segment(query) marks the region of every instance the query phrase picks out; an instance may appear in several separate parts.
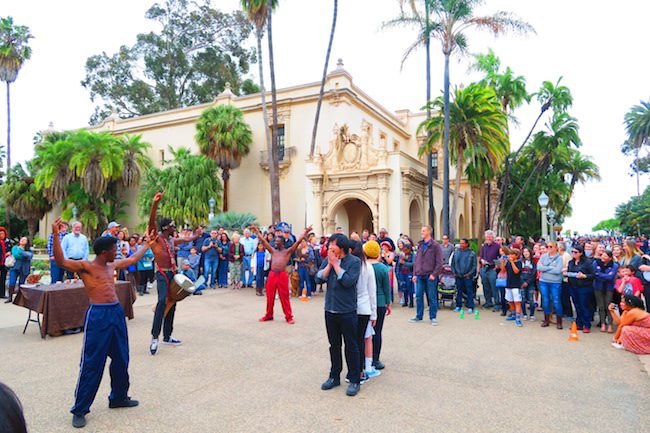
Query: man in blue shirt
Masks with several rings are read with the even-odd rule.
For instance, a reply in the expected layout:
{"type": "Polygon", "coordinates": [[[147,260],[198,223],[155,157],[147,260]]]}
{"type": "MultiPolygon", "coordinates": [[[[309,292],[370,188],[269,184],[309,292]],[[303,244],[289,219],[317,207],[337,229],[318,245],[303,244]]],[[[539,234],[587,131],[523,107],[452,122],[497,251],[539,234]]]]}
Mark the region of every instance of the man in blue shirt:
{"type": "MultiPolygon", "coordinates": [[[[72,233],[64,237],[61,242],[61,245],[65,259],[74,260],[83,260],[88,261],[89,251],[88,240],[86,236],[81,233],[82,225],[80,222],[76,221],[72,223],[72,233]]],[[[70,279],[74,277],[74,273],[66,270],[66,278],[70,279]]]]}
{"type": "Polygon", "coordinates": [[[206,287],[209,287],[213,289],[217,286],[216,276],[219,263],[219,253],[217,249],[218,235],[218,231],[214,229],[210,231],[210,237],[204,240],[202,247],[202,251],[204,263],[204,274],[206,287]]]}
{"type": "MultiPolygon", "coordinates": [[[[65,273],[65,270],[59,267],[56,262],[54,258],[53,249],[53,235],[51,232],[48,238],[47,248],[50,261],[50,268],[51,282],[54,283],[62,281],[65,273]]],[[[67,234],[68,226],[68,222],[62,221],[60,226],[59,239],[61,242],[67,234]]]]}
{"type": "Polygon", "coordinates": [[[253,274],[251,270],[251,257],[255,252],[258,243],[257,239],[251,236],[251,232],[247,227],[243,232],[244,236],[240,239],[240,243],[244,248],[244,254],[242,266],[242,279],[244,283],[244,287],[252,287],[253,278],[253,274]],[[246,271],[248,271],[248,278],[246,275],[246,271]]]}

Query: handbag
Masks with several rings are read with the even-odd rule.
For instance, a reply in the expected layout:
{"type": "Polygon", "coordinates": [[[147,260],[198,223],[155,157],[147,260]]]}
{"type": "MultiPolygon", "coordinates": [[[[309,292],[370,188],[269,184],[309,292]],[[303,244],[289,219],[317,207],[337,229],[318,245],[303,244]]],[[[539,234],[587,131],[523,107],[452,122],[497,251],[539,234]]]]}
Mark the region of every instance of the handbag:
{"type": "Polygon", "coordinates": [[[504,270],[498,273],[496,281],[496,287],[501,288],[505,288],[507,285],[507,272],[504,270]]]}
{"type": "Polygon", "coordinates": [[[11,255],[7,257],[6,256],[4,264],[6,266],[4,267],[10,268],[14,266],[16,262],[15,256],[11,255]]]}

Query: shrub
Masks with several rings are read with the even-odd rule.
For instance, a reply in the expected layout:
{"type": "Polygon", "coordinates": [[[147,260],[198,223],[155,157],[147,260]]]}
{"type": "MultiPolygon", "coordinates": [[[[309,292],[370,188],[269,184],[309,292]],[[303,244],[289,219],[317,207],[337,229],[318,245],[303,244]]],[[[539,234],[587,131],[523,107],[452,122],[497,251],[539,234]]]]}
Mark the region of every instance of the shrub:
{"type": "Polygon", "coordinates": [[[249,226],[258,224],[256,216],[250,213],[240,213],[229,211],[217,215],[209,222],[208,229],[216,229],[222,227],[228,231],[232,231],[236,230],[240,231],[249,226]]]}
{"type": "Polygon", "coordinates": [[[46,248],[47,244],[47,240],[42,238],[36,237],[35,236],[32,242],[33,247],[40,249],[42,249],[46,248]]]}

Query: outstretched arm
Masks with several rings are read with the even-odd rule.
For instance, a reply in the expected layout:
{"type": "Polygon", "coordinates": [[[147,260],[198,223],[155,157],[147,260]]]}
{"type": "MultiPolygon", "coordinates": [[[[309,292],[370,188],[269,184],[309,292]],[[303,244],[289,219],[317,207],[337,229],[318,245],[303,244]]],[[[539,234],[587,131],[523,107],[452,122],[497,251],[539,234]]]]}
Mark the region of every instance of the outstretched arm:
{"type": "Polygon", "coordinates": [[[164,194],[163,192],[157,192],[154,197],[150,213],[149,224],[149,230],[152,230],[157,231],[156,217],[158,204],[162,198],[164,194]]]}
{"type": "Polygon", "coordinates": [[[263,235],[262,237],[259,232],[259,228],[256,226],[252,226],[248,228],[257,236],[260,241],[269,252],[274,252],[275,250],[266,240],[263,235]]]}
{"type": "Polygon", "coordinates": [[[192,242],[198,238],[203,234],[203,230],[200,226],[195,230],[195,234],[191,236],[181,237],[173,239],[174,245],[179,245],[185,243],[192,242]]]}
{"type": "Polygon", "coordinates": [[[84,261],[70,260],[65,258],[62,250],[59,235],[60,228],[62,224],[61,218],[57,218],[55,222],[52,224],[53,244],[53,253],[56,263],[61,267],[69,271],[78,273],[84,270],[84,261]]]}
{"type": "Polygon", "coordinates": [[[148,240],[143,241],[142,247],[138,249],[136,253],[129,257],[125,259],[115,261],[114,265],[116,269],[122,269],[135,264],[142,258],[150,247],[150,243],[148,242],[154,243],[157,239],[157,234],[155,230],[150,230],[148,236],[148,240]]]}
{"type": "Polygon", "coordinates": [[[292,246],[288,249],[289,254],[293,254],[293,252],[297,249],[299,245],[306,236],[311,232],[312,228],[312,226],[308,226],[305,230],[292,246]]]}

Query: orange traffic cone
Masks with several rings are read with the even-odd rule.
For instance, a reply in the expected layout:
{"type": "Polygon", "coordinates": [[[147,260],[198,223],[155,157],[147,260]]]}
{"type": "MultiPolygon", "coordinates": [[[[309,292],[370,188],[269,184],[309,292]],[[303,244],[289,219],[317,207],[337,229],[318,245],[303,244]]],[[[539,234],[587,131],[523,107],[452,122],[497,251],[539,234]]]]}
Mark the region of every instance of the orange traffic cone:
{"type": "Polygon", "coordinates": [[[302,294],[301,298],[300,296],[300,301],[304,302],[308,302],[307,292],[306,289],[303,289],[302,294]]]}
{"type": "Polygon", "coordinates": [[[572,341],[575,342],[579,341],[579,338],[577,330],[576,322],[574,321],[573,320],[570,331],[570,335],[568,339],[568,341],[572,341]]]}

